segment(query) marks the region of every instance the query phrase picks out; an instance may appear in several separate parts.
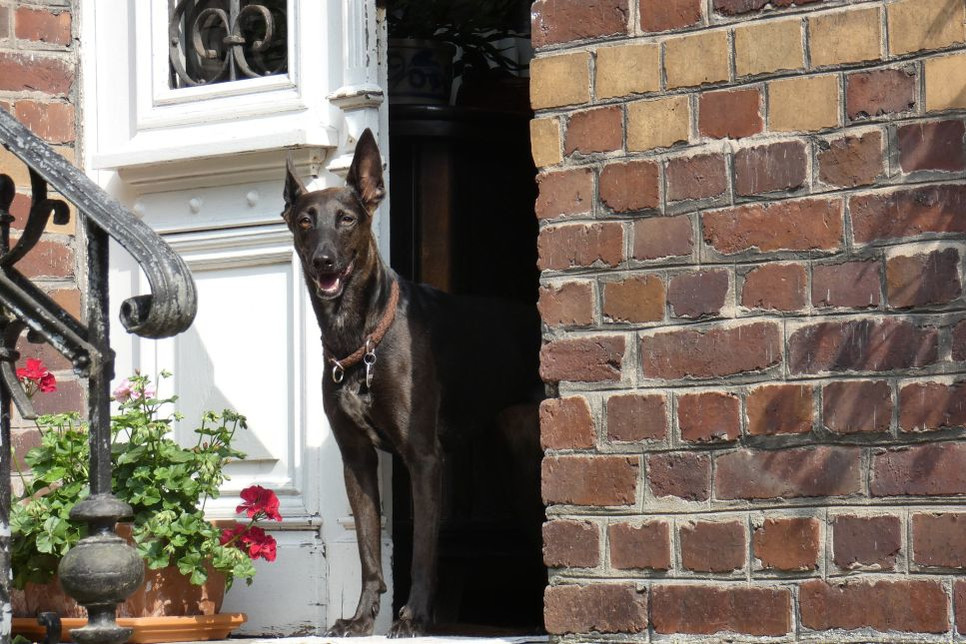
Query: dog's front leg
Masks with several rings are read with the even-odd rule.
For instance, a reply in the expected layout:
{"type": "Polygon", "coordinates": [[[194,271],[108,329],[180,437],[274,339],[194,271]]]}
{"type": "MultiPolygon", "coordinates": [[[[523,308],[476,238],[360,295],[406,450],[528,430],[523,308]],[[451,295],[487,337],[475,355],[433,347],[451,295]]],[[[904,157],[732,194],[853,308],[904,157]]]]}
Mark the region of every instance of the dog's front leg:
{"type": "Polygon", "coordinates": [[[387,589],[382,575],[377,454],[373,446],[362,440],[339,440],[343,460],[345,484],[355,522],[362,573],[362,589],[356,611],[352,618],[338,620],[327,632],[328,636],[364,636],[372,634],[375,617],[379,611],[381,594],[387,589]]]}
{"type": "Polygon", "coordinates": [[[432,622],[432,607],[435,593],[437,566],[437,552],[441,506],[442,458],[438,447],[431,452],[422,454],[407,463],[410,474],[413,503],[413,551],[411,573],[412,584],[407,604],[400,610],[398,619],[394,622],[389,632],[389,637],[415,637],[423,634],[432,622]]]}

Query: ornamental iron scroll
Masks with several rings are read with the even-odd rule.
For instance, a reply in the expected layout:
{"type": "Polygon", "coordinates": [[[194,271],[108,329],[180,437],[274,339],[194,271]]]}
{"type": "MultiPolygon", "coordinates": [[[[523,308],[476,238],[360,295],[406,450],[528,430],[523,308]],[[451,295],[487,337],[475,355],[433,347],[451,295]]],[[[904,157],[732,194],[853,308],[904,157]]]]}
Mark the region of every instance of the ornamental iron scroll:
{"type": "MultiPolygon", "coordinates": [[[[196,288],[185,262],[153,231],[5,111],[0,108],[0,144],[28,167],[31,186],[31,206],[15,244],[11,245],[11,226],[16,221],[10,211],[16,188],[10,176],[0,174],[0,529],[0,535],[9,535],[11,402],[25,419],[35,415],[14,370],[17,342],[25,331],[29,342],[48,342],[69,360],[77,374],[88,379],[90,451],[90,496],[72,509],[71,519],[89,524],[88,534],[62,560],[58,572],[63,588],[88,610],[88,625],[70,632],[75,642],[83,644],[123,644],[132,632],[115,624],[116,606],[139,586],[143,577],[143,563],[136,551],[114,533],[115,521],[131,514],[131,508],[111,495],[110,428],[110,382],[114,374],[114,355],[109,342],[108,245],[112,238],[134,257],[149,282],[151,294],[125,300],[120,307],[120,319],[127,331],[149,338],[169,337],[188,329],[197,311],[196,288]],[[18,270],[17,262],[29,254],[41,238],[51,216],[55,224],[66,224],[71,213],[66,202],[72,203],[79,214],[79,240],[86,242],[86,324],[75,319],[18,270]],[[48,184],[62,196],[64,200],[48,198],[48,184]]],[[[9,536],[0,536],[0,602],[9,605],[9,536]]],[[[4,627],[9,627],[9,614],[3,615],[4,627]]]]}
{"type": "Polygon", "coordinates": [[[169,48],[170,84],[172,88],[204,85],[287,73],[287,0],[263,0],[256,2],[245,0],[169,0],[168,44],[169,48]]]}

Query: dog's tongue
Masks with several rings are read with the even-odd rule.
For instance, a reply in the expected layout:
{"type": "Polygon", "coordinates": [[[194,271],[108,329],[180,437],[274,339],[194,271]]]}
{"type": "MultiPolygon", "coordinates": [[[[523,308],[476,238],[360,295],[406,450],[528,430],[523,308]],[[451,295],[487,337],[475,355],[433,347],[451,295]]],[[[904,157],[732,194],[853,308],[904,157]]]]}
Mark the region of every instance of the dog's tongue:
{"type": "Polygon", "coordinates": [[[332,293],[337,292],[341,284],[341,274],[337,273],[332,273],[334,274],[320,275],[317,280],[318,285],[321,290],[326,293],[332,293]]]}

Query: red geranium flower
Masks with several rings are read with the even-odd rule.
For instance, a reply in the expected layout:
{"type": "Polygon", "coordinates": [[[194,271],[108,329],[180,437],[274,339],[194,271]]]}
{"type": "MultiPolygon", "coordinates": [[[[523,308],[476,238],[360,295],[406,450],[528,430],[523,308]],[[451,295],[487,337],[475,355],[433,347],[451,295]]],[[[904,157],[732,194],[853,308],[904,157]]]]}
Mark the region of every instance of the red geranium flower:
{"type": "Polygon", "coordinates": [[[259,558],[272,562],[276,559],[277,549],[277,544],[275,539],[258,526],[251,525],[249,526],[236,526],[232,528],[227,528],[222,531],[220,538],[221,545],[231,545],[242,550],[253,560],[259,558]]]}
{"type": "Polygon", "coordinates": [[[268,518],[278,521],[283,520],[279,511],[279,500],[274,492],[254,484],[242,490],[240,496],[244,502],[236,507],[236,513],[246,514],[250,520],[247,525],[240,525],[224,529],[220,536],[220,545],[237,547],[253,559],[262,558],[270,562],[276,560],[277,550],[276,540],[255,523],[261,519],[268,518]]]}
{"type": "Polygon", "coordinates": [[[279,500],[274,492],[257,485],[254,485],[242,490],[240,495],[244,502],[236,507],[236,513],[244,513],[250,518],[261,518],[257,515],[261,515],[280,522],[282,518],[279,512],[279,500]]]}
{"type": "Polygon", "coordinates": [[[40,392],[51,392],[56,391],[56,380],[54,375],[48,372],[40,378],[38,384],[40,392]]]}
{"type": "Polygon", "coordinates": [[[28,358],[26,361],[26,366],[16,370],[17,377],[37,381],[44,377],[49,372],[41,360],[33,358],[28,358]]]}
{"type": "Polygon", "coordinates": [[[24,386],[28,396],[32,396],[36,391],[47,392],[51,392],[56,391],[56,380],[41,360],[33,358],[27,358],[25,367],[17,368],[16,373],[18,378],[24,386]]]}
{"type": "Polygon", "coordinates": [[[265,533],[263,529],[257,526],[251,526],[242,538],[242,542],[247,546],[247,550],[250,558],[254,560],[260,557],[270,562],[274,561],[276,557],[277,544],[273,537],[265,533]]]}
{"type": "Polygon", "coordinates": [[[227,545],[238,537],[246,532],[246,527],[244,526],[238,525],[232,528],[225,528],[222,532],[220,538],[220,545],[227,545]]]}

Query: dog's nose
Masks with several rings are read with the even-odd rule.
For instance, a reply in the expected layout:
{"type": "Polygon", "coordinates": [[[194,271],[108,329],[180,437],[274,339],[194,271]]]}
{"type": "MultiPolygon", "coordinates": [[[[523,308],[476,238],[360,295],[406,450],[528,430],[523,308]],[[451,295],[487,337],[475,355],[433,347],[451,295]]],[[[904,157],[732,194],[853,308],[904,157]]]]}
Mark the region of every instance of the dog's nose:
{"type": "Polygon", "coordinates": [[[333,271],[335,264],[333,257],[326,253],[315,254],[313,258],[313,264],[316,270],[321,271],[333,271]]]}

